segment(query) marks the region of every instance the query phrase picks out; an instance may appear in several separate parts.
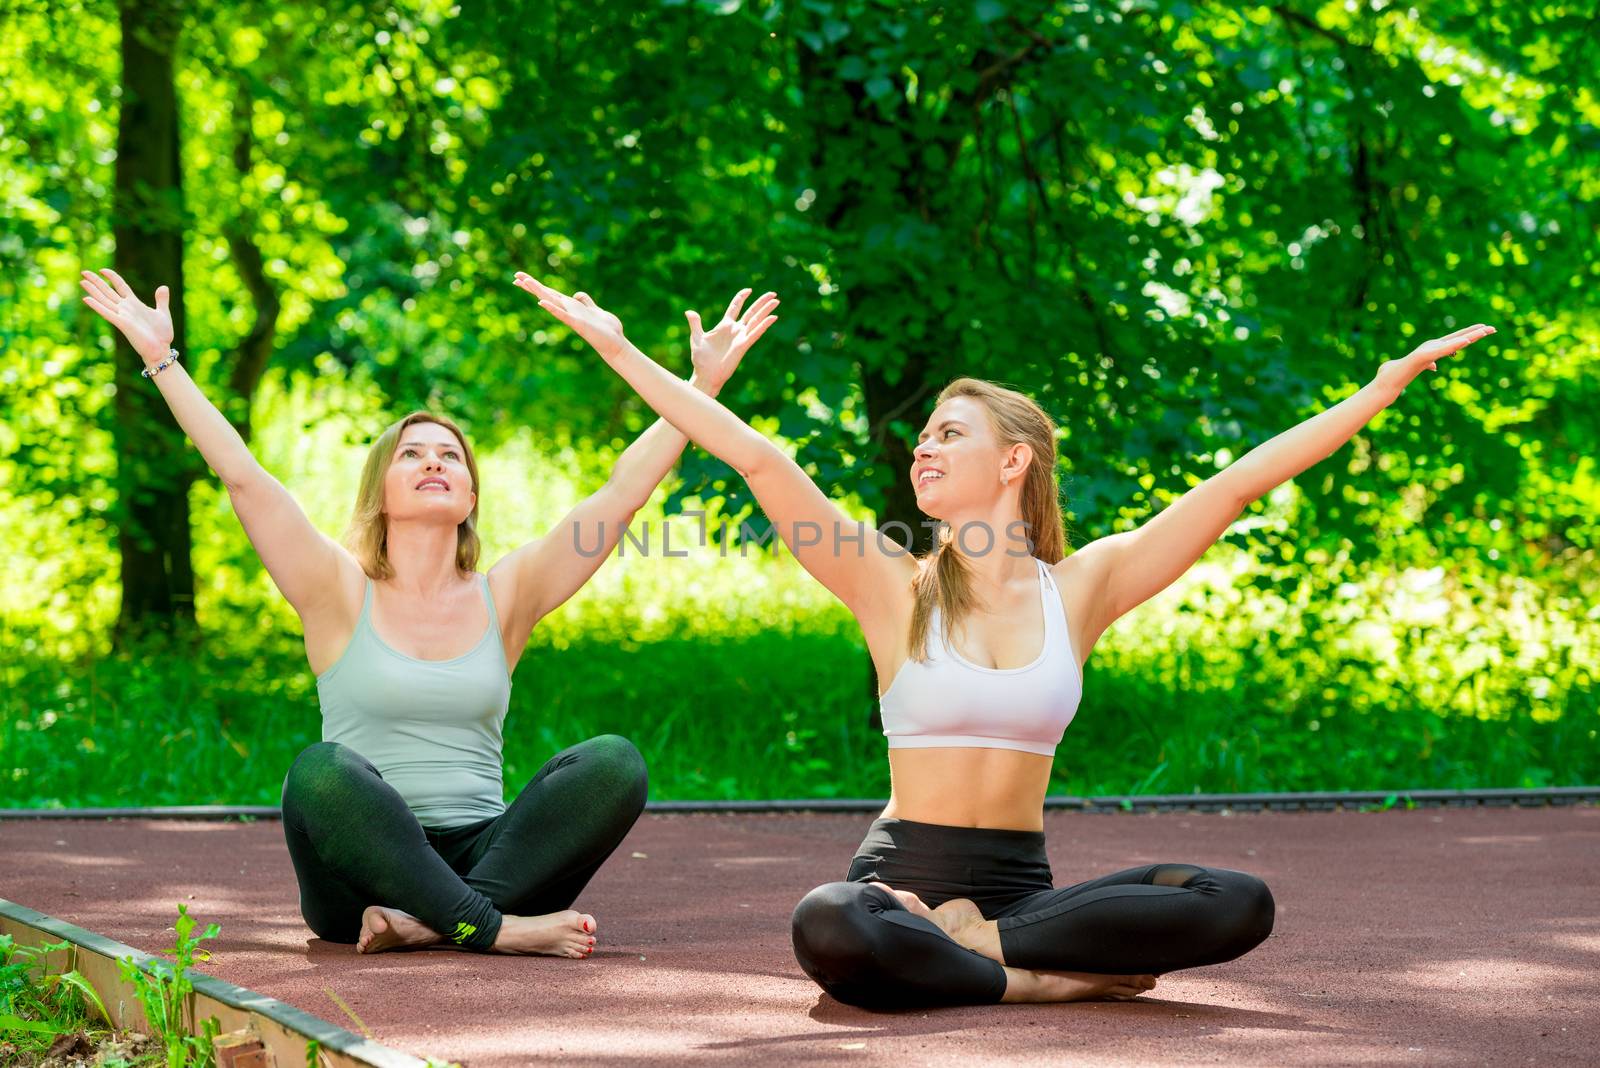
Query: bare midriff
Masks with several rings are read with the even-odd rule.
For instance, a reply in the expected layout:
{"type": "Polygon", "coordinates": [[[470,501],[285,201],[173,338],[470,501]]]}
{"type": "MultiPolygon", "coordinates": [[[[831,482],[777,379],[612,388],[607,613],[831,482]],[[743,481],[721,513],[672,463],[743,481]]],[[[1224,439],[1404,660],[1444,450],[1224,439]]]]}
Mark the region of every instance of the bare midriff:
{"type": "Polygon", "coordinates": [[[1051,757],[1014,750],[960,747],[941,748],[900,748],[888,750],[891,770],[891,798],[882,816],[932,824],[999,829],[1042,830],[1042,810],[1053,761],[1051,757]]]}

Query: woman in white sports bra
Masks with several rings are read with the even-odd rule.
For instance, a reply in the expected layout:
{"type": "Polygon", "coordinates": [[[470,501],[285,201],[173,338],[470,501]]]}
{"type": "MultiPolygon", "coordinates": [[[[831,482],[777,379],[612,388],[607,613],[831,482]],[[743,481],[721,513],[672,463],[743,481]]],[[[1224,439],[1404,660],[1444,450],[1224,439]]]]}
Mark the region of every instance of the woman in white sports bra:
{"type": "Polygon", "coordinates": [[[817,887],[800,902],[791,918],[795,953],[805,972],[838,1000],[869,1007],[1132,998],[1153,987],[1158,973],[1233,960],[1261,943],[1273,929],[1274,899],[1260,878],[1234,870],[1181,863],[1147,864],[1055,889],[1045,851],[1042,812],[1054,751],[1077,708],[1087,653],[1111,623],[1176,580],[1220,537],[1251,501],[1332,453],[1436,360],[1493,331],[1480,324],[1426,343],[1402,359],[1386,361],[1368,387],[1260,447],[1194,488],[1139,529],[1098,539],[1065,556],[1053,422],[1025,395],[981,380],[958,378],[943,390],[918,439],[911,476],[922,512],[944,522],[938,547],[923,559],[845,517],[787,454],[716,401],[697,393],[637,350],[598,310],[519,273],[517,283],[584,338],[653,408],[690,438],[738,470],[801,564],[849,607],[861,626],[878,673],[892,779],[891,799],[853,859],[845,880],[817,887]]]}

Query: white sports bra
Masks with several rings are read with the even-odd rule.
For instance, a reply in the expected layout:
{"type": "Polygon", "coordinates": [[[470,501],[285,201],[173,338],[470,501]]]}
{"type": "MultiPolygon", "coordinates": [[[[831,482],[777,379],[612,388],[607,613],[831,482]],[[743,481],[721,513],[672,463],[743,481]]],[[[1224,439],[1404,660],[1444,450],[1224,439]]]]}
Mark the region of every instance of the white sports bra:
{"type": "Polygon", "coordinates": [[[1044,644],[1033,663],[1010,669],[985,668],[965,659],[947,642],[938,605],[932,607],[925,663],[908,658],[879,702],[889,748],[979,747],[1008,749],[1052,756],[1076,711],[1082,694],[1082,679],[1072,647],[1065,613],[1048,565],[1038,559],[1044,626],[1044,644]]]}

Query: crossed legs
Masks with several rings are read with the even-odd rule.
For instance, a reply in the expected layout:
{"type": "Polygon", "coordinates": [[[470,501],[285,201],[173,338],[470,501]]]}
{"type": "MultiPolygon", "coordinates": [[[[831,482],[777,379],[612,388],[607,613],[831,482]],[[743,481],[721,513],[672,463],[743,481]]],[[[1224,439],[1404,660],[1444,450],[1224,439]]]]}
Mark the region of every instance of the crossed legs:
{"type": "Polygon", "coordinates": [[[285,836],[299,882],[302,912],[309,927],[322,939],[355,944],[363,951],[436,944],[500,952],[585,956],[593,948],[595,920],[568,907],[637,820],[645,800],[646,774],[642,758],[628,740],[609,734],[575,745],[548,760],[503,814],[478,824],[442,830],[425,829],[370,762],[342,744],[319,742],[302,751],[286,777],[283,799],[285,836]]]}

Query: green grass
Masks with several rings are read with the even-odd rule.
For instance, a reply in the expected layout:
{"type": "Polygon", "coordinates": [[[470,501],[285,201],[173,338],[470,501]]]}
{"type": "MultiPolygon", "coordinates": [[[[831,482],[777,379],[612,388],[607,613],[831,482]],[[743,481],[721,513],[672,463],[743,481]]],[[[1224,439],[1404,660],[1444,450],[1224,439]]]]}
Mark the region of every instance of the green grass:
{"type": "MultiPolygon", "coordinates": [[[[1528,666],[1481,667],[1442,621],[1396,651],[1361,651],[1350,631],[1306,615],[1274,616],[1284,606],[1258,591],[1240,605],[1196,582],[1182,601],[1171,591],[1115,627],[1091,660],[1084,701],[1058,752],[1053,790],[1076,794],[1552,786],[1600,781],[1593,677],[1565,647],[1528,666]],[[1535,698],[1529,678],[1552,678],[1544,699],[1535,698]]],[[[728,622],[729,634],[710,633],[705,616],[645,622],[635,609],[613,604],[536,634],[518,667],[505,731],[508,790],[519,788],[555,750],[604,731],[627,735],[645,752],[655,799],[885,796],[888,783],[883,738],[869,726],[868,666],[860,639],[841,612],[822,611],[805,627],[766,624],[783,610],[728,622]]],[[[237,627],[188,649],[168,646],[75,662],[24,656],[6,666],[7,704],[0,746],[11,780],[0,783],[0,802],[9,807],[202,803],[276,803],[284,772],[296,753],[320,735],[314,684],[294,634],[237,627]]]]}

